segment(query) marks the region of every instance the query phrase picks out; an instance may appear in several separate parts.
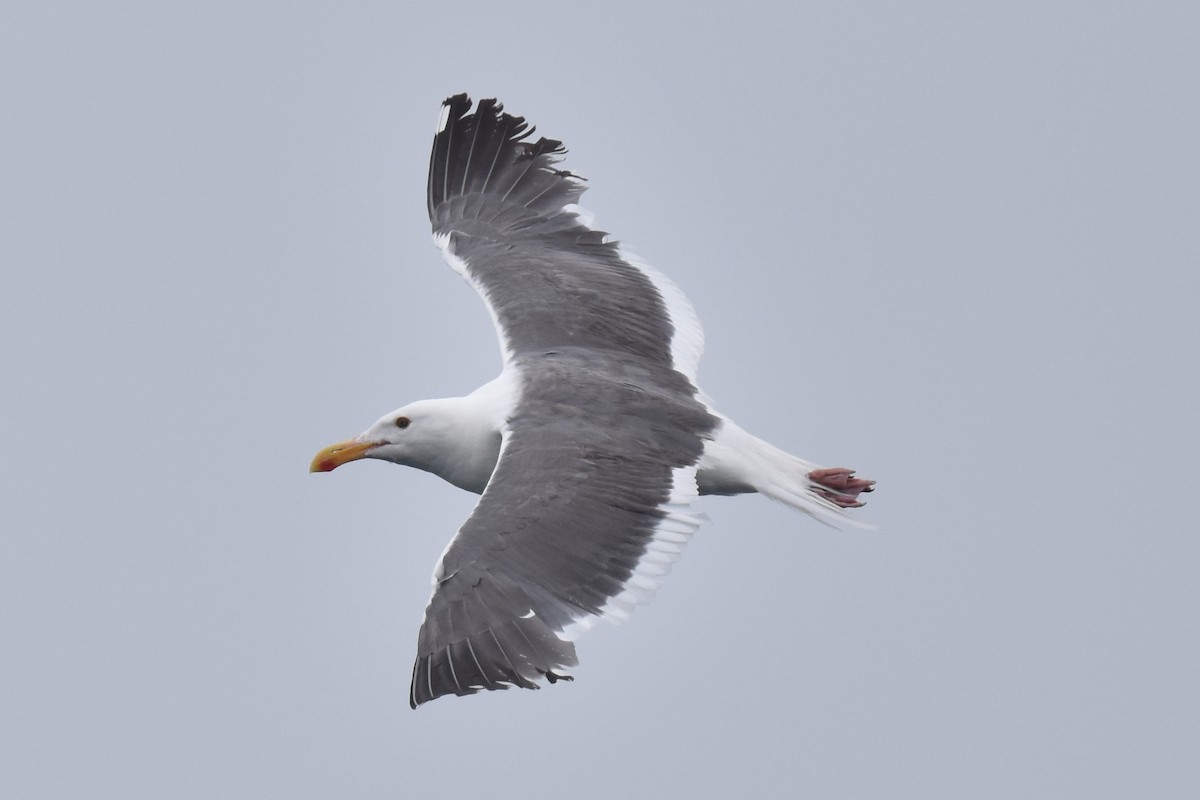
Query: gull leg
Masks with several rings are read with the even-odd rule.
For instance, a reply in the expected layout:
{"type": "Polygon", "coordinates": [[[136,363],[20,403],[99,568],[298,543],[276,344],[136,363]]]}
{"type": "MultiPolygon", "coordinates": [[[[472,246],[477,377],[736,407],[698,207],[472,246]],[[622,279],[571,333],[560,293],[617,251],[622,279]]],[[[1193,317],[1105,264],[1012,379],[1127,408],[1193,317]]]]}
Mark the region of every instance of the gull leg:
{"type": "Polygon", "coordinates": [[[843,508],[853,508],[863,506],[863,502],[857,499],[859,494],[872,491],[875,481],[856,477],[853,470],[842,467],[811,470],[808,474],[809,480],[813,482],[815,490],[824,498],[843,508]]]}

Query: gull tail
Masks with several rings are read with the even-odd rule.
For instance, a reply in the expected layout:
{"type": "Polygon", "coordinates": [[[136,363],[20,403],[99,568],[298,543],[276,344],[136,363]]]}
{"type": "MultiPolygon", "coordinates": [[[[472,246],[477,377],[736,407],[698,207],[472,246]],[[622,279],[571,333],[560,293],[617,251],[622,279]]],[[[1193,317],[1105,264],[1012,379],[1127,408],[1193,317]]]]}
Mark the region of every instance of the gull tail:
{"type": "Polygon", "coordinates": [[[847,511],[865,505],[858,495],[873,491],[875,481],[857,477],[852,469],[841,467],[825,468],[794,456],[746,432],[731,421],[723,418],[721,427],[706,448],[698,476],[701,494],[733,494],[757,492],[809,515],[823,523],[838,528],[852,527],[874,530],[877,526],[855,519],[847,511]]]}

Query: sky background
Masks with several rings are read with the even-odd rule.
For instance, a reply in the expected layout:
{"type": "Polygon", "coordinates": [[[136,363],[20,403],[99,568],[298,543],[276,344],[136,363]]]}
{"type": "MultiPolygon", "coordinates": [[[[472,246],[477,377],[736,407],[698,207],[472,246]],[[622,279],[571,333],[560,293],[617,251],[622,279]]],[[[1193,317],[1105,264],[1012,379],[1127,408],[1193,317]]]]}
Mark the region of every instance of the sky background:
{"type": "Polygon", "coordinates": [[[226,3],[4,3],[0,11],[0,432],[8,453],[0,462],[0,796],[7,798],[323,798],[466,797],[1193,798],[1200,795],[1200,528],[1196,523],[1200,230],[1200,6],[1193,2],[773,3],[226,3]],[[861,516],[882,530],[837,532],[757,496],[704,499],[710,519],[653,603],[622,627],[601,625],[582,641],[575,683],[406,706],[411,665],[433,564],[476,500],[429,475],[376,461],[310,476],[311,456],[409,400],[466,393],[498,373],[498,346],[481,302],[431,245],[424,203],[425,171],[440,100],[459,91],[498,98],[570,148],[568,167],[591,178],[585,203],[603,227],[685,288],[709,335],[700,381],[721,410],[752,432],[814,462],[851,465],[880,484],[861,516]]]}

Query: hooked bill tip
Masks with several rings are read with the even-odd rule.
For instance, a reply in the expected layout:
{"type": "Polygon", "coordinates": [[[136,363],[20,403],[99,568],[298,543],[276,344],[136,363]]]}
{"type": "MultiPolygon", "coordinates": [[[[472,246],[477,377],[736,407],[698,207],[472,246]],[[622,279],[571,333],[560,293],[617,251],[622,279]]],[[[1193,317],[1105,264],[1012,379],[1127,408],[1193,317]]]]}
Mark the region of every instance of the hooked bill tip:
{"type": "Polygon", "coordinates": [[[377,446],[379,442],[365,442],[352,439],[329,446],[317,453],[310,465],[310,473],[321,472],[329,472],[346,463],[366,457],[367,452],[377,446]]]}

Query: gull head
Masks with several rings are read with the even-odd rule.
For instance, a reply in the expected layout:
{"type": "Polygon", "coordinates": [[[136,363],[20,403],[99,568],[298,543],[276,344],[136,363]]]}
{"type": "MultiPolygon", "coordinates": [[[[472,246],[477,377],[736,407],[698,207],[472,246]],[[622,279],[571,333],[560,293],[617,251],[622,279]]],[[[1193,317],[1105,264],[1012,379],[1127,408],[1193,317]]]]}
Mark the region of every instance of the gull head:
{"type": "Polygon", "coordinates": [[[348,462],[368,458],[386,461],[430,472],[461,488],[478,493],[484,490],[497,463],[501,442],[500,422],[477,397],[419,400],[384,416],[358,436],[322,449],[311,462],[310,472],[329,472],[348,462]]]}
{"type": "Polygon", "coordinates": [[[351,439],[328,446],[317,453],[310,466],[310,472],[329,472],[346,463],[365,458],[377,459],[420,468],[435,460],[447,441],[453,437],[453,421],[450,414],[445,413],[439,401],[420,401],[400,408],[382,417],[364,432],[351,439]]]}

